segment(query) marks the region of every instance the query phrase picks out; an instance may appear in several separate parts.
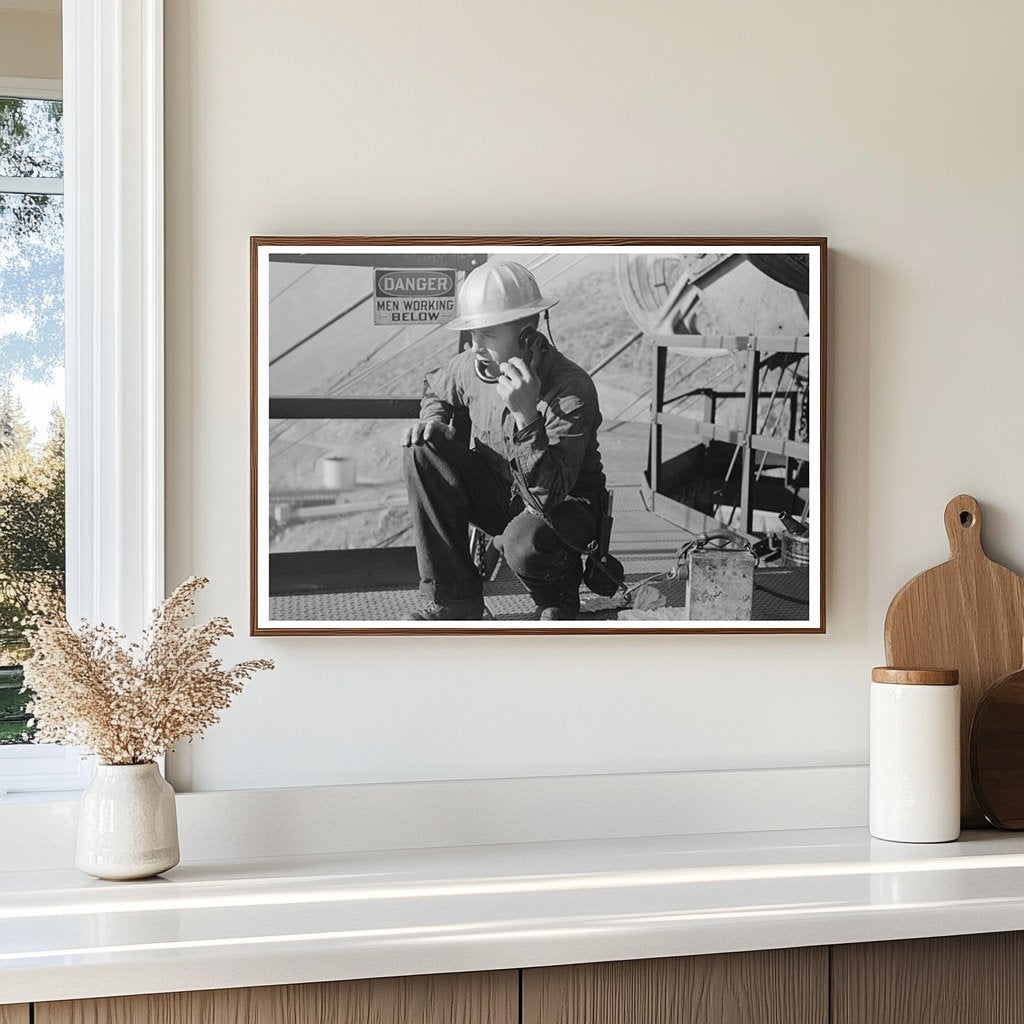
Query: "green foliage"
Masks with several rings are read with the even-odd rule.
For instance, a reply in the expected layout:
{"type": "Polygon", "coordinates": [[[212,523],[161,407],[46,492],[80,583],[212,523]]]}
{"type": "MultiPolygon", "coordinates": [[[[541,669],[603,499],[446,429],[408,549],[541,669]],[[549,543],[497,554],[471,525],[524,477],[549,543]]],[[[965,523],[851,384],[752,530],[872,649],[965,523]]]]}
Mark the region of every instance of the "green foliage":
{"type": "Polygon", "coordinates": [[[26,616],[46,606],[62,608],[65,582],[65,544],[64,417],[54,409],[49,434],[42,446],[35,445],[19,399],[8,390],[0,396],[0,665],[18,663],[31,654],[31,638],[25,627],[26,616]]]}
{"type": "Polygon", "coordinates": [[[24,706],[29,696],[22,692],[23,676],[20,668],[0,668],[0,744],[22,743],[32,739],[36,726],[28,724],[29,717],[24,706]]]}
{"type": "MultiPolygon", "coordinates": [[[[637,328],[627,312],[620,295],[614,266],[608,265],[571,279],[564,286],[556,280],[556,286],[547,289],[553,297],[559,298],[559,304],[551,312],[553,334],[557,347],[569,358],[587,370],[594,367],[636,332],[637,328]]],[[[635,345],[617,358],[603,373],[607,376],[618,375],[624,386],[640,387],[647,381],[649,360],[641,345],[635,345]]]]}
{"type": "MultiPolygon", "coordinates": [[[[61,177],[63,173],[62,144],[62,104],[58,102],[0,97],[0,175],[17,178],[61,177]]],[[[0,221],[8,233],[19,239],[30,238],[48,230],[52,208],[60,205],[61,197],[45,194],[0,193],[0,221]]]]}
{"type": "MultiPolygon", "coordinates": [[[[0,666],[16,665],[31,655],[31,638],[25,626],[26,616],[44,606],[63,607],[65,580],[65,543],[64,418],[54,409],[49,435],[41,447],[36,446],[19,400],[8,389],[0,398],[0,666]]],[[[20,673],[0,667],[0,745],[30,741],[34,732],[23,709],[32,694],[21,692],[20,673]]]]}
{"type": "MultiPolygon", "coordinates": [[[[23,707],[32,695],[21,692],[21,670],[9,668],[31,655],[31,638],[26,628],[26,616],[44,606],[62,608],[65,582],[65,544],[64,421],[55,409],[46,441],[37,446],[19,398],[11,391],[14,380],[46,381],[63,361],[63,195],[10,193],[0,193],[0,323],[0,442],[0,743],[19,743],[32,736],[23,707]]],[[[25,179],[60,178],[63,173],[62,107],[59,102],[0,98],[0,176],[25,179]]]]}
{"type": "Polygon", "coordinates": [[[63,172],[62,143],[62,104],[58,101],[40,100],[0,97],[0,174],[9,177],[61,177],[63,172]]]}

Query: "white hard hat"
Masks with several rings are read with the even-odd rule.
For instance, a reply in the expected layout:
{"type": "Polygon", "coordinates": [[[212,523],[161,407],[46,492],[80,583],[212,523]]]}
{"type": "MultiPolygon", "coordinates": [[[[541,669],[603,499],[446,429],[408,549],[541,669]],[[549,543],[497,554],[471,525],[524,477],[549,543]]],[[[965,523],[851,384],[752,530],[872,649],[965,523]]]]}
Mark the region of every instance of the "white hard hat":
{"type": "Polygon", "coordinates": [[[471,330],[514,321],[551,308],[559,300],[545,300],[532,273],[519,263],[503,259],[495,259],[481,265],[468,274],[461,285],[458,298],[459,315],[444,326],[453,331],[471,330]]]}

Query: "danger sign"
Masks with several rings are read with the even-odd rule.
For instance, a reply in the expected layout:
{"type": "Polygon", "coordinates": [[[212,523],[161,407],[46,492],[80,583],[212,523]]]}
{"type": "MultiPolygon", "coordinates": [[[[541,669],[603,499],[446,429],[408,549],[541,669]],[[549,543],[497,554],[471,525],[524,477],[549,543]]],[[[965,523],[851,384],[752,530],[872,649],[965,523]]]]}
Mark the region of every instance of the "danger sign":
{"type": "Polygon", "coordinates": [[[446,323],[456,316],[456,270],[441,268],[418,269],[412,268],[389,269],[374,268],[374,325],[408,324],[437,325],[446,323]]]}

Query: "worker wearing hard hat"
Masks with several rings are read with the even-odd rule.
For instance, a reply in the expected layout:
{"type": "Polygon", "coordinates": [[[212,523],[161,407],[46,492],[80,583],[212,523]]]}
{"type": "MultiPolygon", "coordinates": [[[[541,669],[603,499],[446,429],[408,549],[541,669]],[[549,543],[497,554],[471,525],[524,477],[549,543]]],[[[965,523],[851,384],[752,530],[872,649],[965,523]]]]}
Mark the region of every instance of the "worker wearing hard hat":
{"type": "Polygon", "coordinates": [[[484,618],[483,583],[470,551],[467,532],[472,522],[490,535],[534,600],[539,620],[576,619],[580,608],[579,590],[583,571],[580,552],[596,538],[598,511],[605,484],[596,433],[601,420],[596,389],[588,373],[556,350],[537,325],[558,300],[545,300],[531,271],[511,260],[494,259],[469,272],[459,291],[459,315],[445,326],[471,334],[472,345],[426,375],[419,422],[404,432],[406,476],[424,604],[410,617],[424,621],[471,620],[484,618]],[[456,415],[468,412],[472,433],[469,446],[456,439],[456,415]]]}

